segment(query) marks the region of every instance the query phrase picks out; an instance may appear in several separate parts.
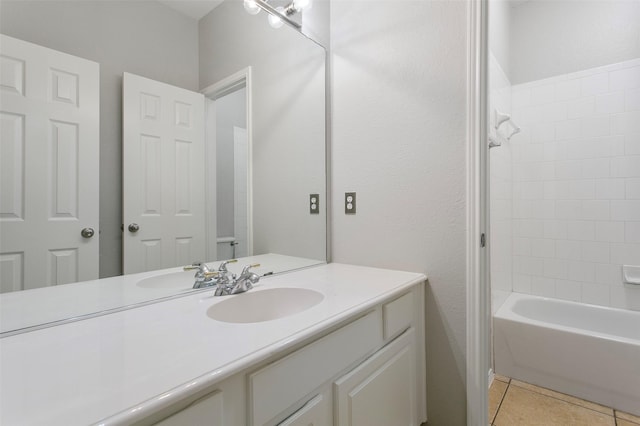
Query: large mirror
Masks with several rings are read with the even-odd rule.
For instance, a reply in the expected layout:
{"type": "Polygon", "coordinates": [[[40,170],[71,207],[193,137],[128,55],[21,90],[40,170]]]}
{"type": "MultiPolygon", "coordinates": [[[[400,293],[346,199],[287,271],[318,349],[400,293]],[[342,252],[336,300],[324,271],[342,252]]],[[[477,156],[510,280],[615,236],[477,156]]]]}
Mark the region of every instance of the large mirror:
{"type": "MultiPolygon", "coordinates": [[[[191,290],[187,285],[135,285],[167,271],[185,277],[177,267],[197,261],[213,262],[237,257],[260,265],[260,275],[269,275],[326,261],[325,50],[319,42],[324,36],[328,5],[320,2],[290,15],[294,25],[281,25],[264,10],[257,14],[241,0],[182,1],[162,0],[84,0],[64,1],[0,0],[1,110],[0,297],[0,333],[168,297],[191,290]]],[[[285,2],[270,1],[267,8],[289,5],[285,2]]]]}

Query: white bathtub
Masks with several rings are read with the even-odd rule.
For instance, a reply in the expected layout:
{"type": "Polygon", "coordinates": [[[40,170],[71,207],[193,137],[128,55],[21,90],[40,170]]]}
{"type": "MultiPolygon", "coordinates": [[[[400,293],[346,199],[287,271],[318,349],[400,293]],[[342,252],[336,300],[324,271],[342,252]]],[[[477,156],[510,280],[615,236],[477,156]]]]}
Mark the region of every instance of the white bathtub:
{"type": "Polygon", "coordinates": [[[498,310],[494,316],[494,352],[496,373],[592,401],[640,416],[640,312],[596,306],[513,293],[498,310]]]}

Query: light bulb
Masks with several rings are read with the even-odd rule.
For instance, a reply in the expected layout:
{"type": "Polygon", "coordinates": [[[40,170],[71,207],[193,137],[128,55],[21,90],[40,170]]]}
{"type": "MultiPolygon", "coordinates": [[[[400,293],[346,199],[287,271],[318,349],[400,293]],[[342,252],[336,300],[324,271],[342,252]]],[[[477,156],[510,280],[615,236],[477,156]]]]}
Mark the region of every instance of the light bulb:
{"type": "MultiPolygon", "coordinates": [[[[274,28],[280,28],[284,24],[283,20],[279,17],[271,13],[268,17],[269,24],[274,28]]],[[[282,14],[286,13],[283,7],[277,7],[275,10],[281,14],[282,14]]]]}
{"type": "Polygon", "coordinates": [[[248,13],[252,15],[255,15],[259,13],[261,9],[254,0],[244,0],[244,8],[247,12],[248,13]]]}
{"type": "Polygon", "coordinates": [[[295,0],[293,1],[294,7],[297,11],[301,11],[305,9],[311,8],[312,4],[312,0],[295,0]]]}

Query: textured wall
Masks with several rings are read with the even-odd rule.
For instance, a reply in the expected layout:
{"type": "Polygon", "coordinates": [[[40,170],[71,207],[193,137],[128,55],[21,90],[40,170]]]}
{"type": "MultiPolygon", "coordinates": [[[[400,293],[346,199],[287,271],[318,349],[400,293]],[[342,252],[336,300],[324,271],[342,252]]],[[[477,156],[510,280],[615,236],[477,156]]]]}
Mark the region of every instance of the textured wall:
{"type": "Polygon", "coordinates": [[[510,34],[510,63],[508,75],[513,84],[518,84],[614,63],[640,57],[640,2],[635,0],[580,1],[566,0],[529,0],[511,9],[510,34]]]}
{"type": "Polygon", "coordinates": [[[422,272],[430,276],[427,291],[427,394],[430,425],[466,425],[465,356],[465,229],[466,23],[466,3],[458,1],[402,1],[369,1],[336,0],[331,6],[331,27],[333,103],[332,172],[333,209],[332,249],[333,261],[422,272]],[[345,191],[357,191],[358,213],[354,216],[345,216],[343,204],[345,191]]]}
{"type": "Polygon", "coordinates": [[[514,86],[512,96],[514,120],[523,128],[523,133],[513,138],[514,182],[514,291],[608,306],[640,310],[640,291],[623,286],[621,264],[640,265],[640,59],[621,63],[514,86]]]}
{"type": "Polygon", "coordinates": [[[2,0],[0,4],[0,27],[1,33],[100,63],[100,278],[122,274],[122,235],[120,227],[122,222],[122,73],[128,72],[192,90],[198,89],[198,56],[197,23],[190,19],[157,2],[127,1],[25,1],[2,0]]]}

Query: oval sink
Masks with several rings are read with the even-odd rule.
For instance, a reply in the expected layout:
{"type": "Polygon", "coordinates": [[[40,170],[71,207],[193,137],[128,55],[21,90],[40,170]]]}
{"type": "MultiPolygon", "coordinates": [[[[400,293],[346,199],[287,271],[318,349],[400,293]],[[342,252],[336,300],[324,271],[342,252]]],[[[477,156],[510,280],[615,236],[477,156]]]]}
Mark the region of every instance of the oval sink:
{"type": "Polygon", "coordinates": [[[194,283],[194,273],[190,270],[185,272],[177,272],[154,276],[138,281],[137,286],[145,288],[180,289],[191,289],[194,283]]]}
{"type": "Polygon", "coordinates": [[[292,315],[308,309],[318,304],[324,299],[324,295],[313,290],[298,288],[275,288],[258,291],[250,291],[220,302],[210,307],[207,311],[207,315],[214,320],[233,323],[248,323],[268,321],[292,315]]]}

